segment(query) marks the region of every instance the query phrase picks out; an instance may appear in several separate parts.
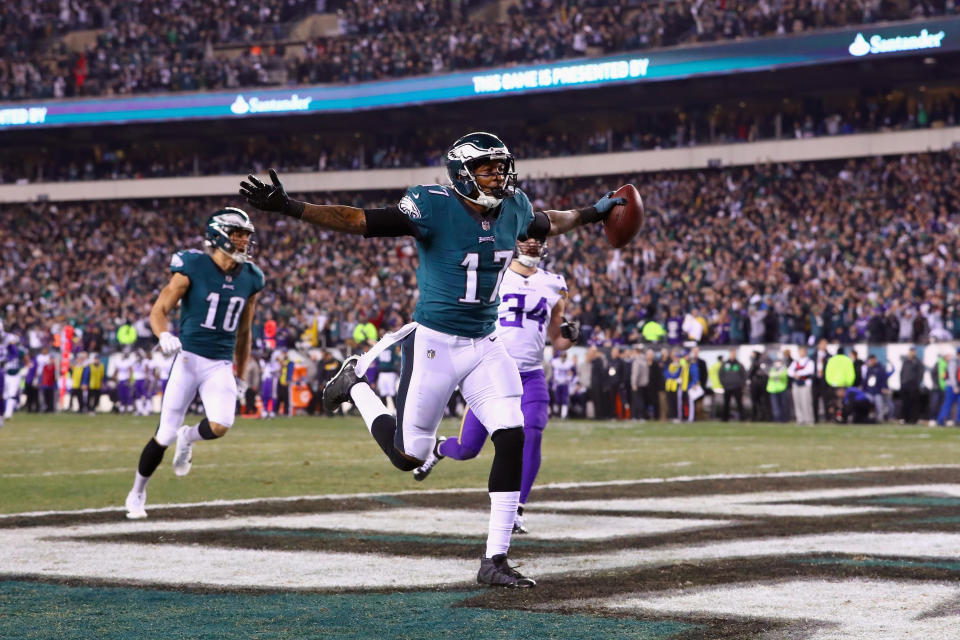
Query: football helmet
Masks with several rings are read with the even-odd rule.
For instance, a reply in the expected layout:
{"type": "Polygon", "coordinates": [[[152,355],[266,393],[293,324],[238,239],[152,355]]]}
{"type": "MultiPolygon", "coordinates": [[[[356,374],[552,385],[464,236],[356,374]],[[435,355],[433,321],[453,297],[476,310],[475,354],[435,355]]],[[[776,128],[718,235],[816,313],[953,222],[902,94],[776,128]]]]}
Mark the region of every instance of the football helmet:
{"type": "Polygon", "coordinates": [[[241,263],[246,262],[252,258],[254,245],[252,238],[248,239],[245,251],[238,251],[230,238],[230,234],[238,230],[252,234],[256,231],[247,213],[236,207],[226,207],[216,212],[207,220],[205,234],[205,245],[212,249],[221,249],[234,260],[241,263]]]}
{"type": "Polygon", "coordinates": [[[525,266],[532,268],[537,267],[540,262],[547,254],[547,246],[545,241],[541,241],[533,238],[529,238],[525,240],[518,240],[516,244],[514,258],[525,266]]]}
{"type": "Polygon", "coordinates": [[[472,132],[458,139],[447,152],[445,163],[448,175],[454,189],[467,200],[488,208],[496,207],[505,198],[512,196],[516,190],[517,175],[513,156],[503,142],[495,135],[484,132],[472,132]],[[478,166],[491,161],[503,161],[504,184],[500,187],[492,189],[489,194],[481,190],[475,176],[475,171],[478,166]]]}

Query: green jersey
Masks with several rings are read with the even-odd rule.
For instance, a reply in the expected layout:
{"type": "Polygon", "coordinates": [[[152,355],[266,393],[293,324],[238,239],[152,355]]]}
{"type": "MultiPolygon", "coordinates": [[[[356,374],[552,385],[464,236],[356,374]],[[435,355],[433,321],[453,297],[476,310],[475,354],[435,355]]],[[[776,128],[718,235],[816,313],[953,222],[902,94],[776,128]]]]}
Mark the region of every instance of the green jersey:
{"type": "Polygon", "coordinates": [[[455,194],[451,188],[438,185],[422,185],[409,188],[398,206],[417,227],[419,232],[417,243],[419,262],[417,277],[420,293],[413,316],[415,321],[437,331],[461,337],[482,337],[494,332],[499,300],[498,291],[505,272],[512,259],[518,236],[525,233],[533,217],[532,207],[526,195],[518,189],[513,196],[504,199],[493,215],[483,216],[469,209],[455,194]]]}
{"type": "Polygon", "coordinates": [[[170,268],[173,273],[180,273],[190,278],[190,285],[182,301],[180,316],[180,338],[183,350],[211,359],[232,360],[236,341],[236,335],[243,309],[249,297],[260,291],[265,286],[265,277],[261,270],[251,263],[242,263],[231,273],[223,272],[208,254],[197,250],[186,250],[175,253],[171,259],[170,268]]]}

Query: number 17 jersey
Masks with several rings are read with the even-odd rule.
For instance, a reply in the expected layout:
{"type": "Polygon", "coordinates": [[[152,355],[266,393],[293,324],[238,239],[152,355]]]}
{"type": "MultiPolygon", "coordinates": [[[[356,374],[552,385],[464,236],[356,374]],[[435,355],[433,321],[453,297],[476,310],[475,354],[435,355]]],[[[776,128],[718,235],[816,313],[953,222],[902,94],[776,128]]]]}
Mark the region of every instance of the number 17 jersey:
{"type": "Polygon", "coordinates": [[[170,267],[171,272],[183,274],[190,279],[190,285],[182,300],[180,315],[180,339],[184,350],[210,359],[221,360],[232,360],[240,318],[248,298],[260,291],[265,285],[264,273],[252,263],[242,263],[230,273],[222,271],[208,254],[195,250],[185,250],[172,255],[170,267]]]}
{"type": "Polygon", "coordinates": [[[516,362],[520,373],[543,368],[543,358],[546,336],[546,328],[550,322],[551,314],[558,301],[567,297],[567,288],[563,276],[539,269],[528,277],[508,268],[501,285],[497,332],[504,341],[506,350],[516,362]]]}

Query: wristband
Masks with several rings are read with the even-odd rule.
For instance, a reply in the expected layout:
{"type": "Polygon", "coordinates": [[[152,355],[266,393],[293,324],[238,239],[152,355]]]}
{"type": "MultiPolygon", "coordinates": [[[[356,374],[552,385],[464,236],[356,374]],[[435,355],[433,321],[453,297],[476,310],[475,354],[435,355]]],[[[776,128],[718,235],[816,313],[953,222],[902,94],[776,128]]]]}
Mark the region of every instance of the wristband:
{"type": "Polygon", "coordinates": [[[300,201],[293,200],[289,200],[284,207],[282,211],[283,214],[297,219],[302,219],[303,214],[305,207],[305,203],[300,201]]]}
{"type": "Polygon", "coordinates": [[[604,220],[609,216],[609,211],[606,215],[599,213],[595,206],[591,206],[586,208],[577,210],[580,216],[581,224],[588,224],[604,220]]]}

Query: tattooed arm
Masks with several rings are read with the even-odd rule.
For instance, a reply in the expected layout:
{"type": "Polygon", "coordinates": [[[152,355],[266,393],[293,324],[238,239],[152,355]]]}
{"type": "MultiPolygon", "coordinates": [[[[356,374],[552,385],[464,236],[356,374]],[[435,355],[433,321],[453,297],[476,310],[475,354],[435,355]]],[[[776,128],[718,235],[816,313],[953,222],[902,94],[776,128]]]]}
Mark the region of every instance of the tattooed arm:
{"type": "Polygon", "coordinates": [[[252,175],[248,175],[248,181],[241,181],[239,193],[252,205],[260,210],[280,213],[319,226],[336,231],[361,235],[365,233],[367,228],[364,210],[359,208],[340,205],[317,205],[293,200],[287,194],[275,170],[269,169],[272,185],[265,184],[252,175]]]}

